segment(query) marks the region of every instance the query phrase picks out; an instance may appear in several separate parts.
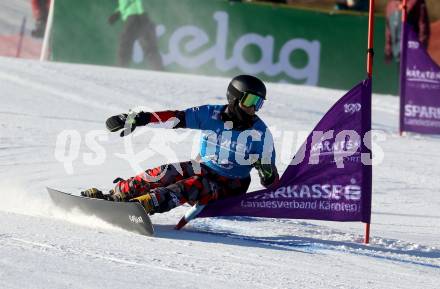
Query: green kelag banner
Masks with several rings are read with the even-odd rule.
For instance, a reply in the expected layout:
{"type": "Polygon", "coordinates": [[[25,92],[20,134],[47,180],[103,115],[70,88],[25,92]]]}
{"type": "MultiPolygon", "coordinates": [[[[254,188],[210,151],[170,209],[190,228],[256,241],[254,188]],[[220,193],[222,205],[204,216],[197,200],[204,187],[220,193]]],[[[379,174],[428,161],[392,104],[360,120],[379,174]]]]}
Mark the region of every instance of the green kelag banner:
{"type": "MultiPolygon", "coordinates": [[[[156,25],[161,54],[167,71],[223,76],[231,76],[242,73],[254,74],[267,81],[303,84],[342,89],[349,89],[366,76],[367,14],[332,13],[263,4],[241,3],[218,0],[144,0],[145,8],[156,25]]],[[[118,1],[98,0],[56,0],[52,45],[52,58],[56,61],[110,65],[116,65],[118,38],[122,27],[121,22],[111,26],[107,24],[107,18],[115,9],[118,1]]],[[[375,43],[376,48],[374,89],[376,92],[397,94],[398,79],[397,65],[384,63],[383,53],[385,21],[384,17],[377,17],[375,23],[376,32],[375,43]]],[[[136,44],[133,53],[133,67],[145,68],[142,51],[136,44]]]]}

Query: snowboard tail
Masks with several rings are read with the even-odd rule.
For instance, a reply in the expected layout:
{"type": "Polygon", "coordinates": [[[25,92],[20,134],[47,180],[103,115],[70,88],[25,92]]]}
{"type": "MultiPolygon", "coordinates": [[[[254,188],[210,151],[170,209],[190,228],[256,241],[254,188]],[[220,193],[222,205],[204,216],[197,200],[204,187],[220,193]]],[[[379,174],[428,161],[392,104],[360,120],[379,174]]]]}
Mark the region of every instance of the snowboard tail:
{"type": "Polygon", "coordinates": [[[142,205],[136,202],[115,202],[104,200],[72,195],[61,191],[50,188],[46,188],[50,197],[57,206],[65,210],[70,211],[76,208],[88,215],[93,215],[103,220],[128,231],[134,232],[151,237],[154,233],[154,229],[151,220],[142,205]]]}

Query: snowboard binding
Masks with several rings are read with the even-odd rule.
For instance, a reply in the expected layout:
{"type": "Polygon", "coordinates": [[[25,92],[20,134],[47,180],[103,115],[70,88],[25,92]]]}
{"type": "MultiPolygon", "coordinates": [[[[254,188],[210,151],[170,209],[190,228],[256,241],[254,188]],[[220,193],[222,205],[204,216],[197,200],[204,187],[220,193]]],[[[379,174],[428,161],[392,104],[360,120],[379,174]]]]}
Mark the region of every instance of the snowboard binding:
{"type": "Polygon", "coordinates": [[[96,188],[91,188],[81,192],[81,196],[90,198],[101,199],[111,201],[121,201],[111,194],[112,193],[106,194],[103,193],[103,192],[96,188]]]}

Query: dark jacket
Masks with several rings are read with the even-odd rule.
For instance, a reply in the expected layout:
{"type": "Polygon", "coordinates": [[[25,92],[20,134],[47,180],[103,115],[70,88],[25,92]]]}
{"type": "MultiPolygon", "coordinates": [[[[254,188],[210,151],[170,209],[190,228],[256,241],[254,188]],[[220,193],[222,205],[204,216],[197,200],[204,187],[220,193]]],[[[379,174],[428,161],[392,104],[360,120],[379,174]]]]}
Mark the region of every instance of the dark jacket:
{"type": "MultiPolygon", "coordinates": [[[[428,48],[428,43],[430,35],[430,26],[428,13],[426,4],[425,0],[407,0],[407,22],[414,30],[418,36],[418,38],[422,45],[428,48]]],[[[396,13],[400,11],[400,7],[402,4],[400,0],[389,0],[386,7],[386,16],[387,18],[385,36],[385,56],[390,58],[393,54],[393,43],[400,47],[400,35],[396,35],[390,30],[394,29],[394,25],[390,22],[392,18],[396,13]]]]}

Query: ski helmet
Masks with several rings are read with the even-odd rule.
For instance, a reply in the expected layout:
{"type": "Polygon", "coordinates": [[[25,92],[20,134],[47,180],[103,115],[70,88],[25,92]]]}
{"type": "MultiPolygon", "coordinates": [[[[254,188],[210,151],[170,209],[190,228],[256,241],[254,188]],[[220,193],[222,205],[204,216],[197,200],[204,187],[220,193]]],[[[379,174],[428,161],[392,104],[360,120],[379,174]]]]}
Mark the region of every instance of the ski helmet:
{"type": "Polygon", "coordinates": [[[230,105],[236,105],[241,98],[247,93],[251,93],[266,99],[266,88],[264,84],[261,80],[256,77],[249,75],[239,75],[234,77],[229,84],[227,91],[227,98],[230,105]]]}

